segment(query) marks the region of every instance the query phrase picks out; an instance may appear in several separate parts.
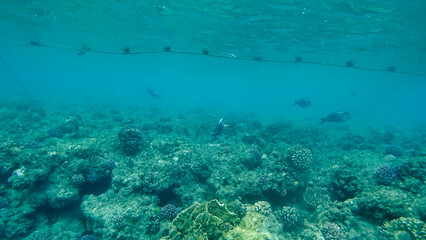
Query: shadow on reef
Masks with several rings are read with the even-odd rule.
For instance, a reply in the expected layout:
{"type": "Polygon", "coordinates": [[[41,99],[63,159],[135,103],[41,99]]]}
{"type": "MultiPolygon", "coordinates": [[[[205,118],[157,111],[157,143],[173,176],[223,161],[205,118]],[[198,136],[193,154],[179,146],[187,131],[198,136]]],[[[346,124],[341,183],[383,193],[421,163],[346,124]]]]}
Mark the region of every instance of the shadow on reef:
{"type": "Polygon", "coordinates": [[[113,107],[108,105],[96,106],[46,106],[47,110],[22,103],[0,103],[0,238],[5,239],[74,239],[83,240],[106,239],[302,239],[391,239],[396,236],[401,239],[425,239],[425,198],[426,154],[424,137],[421,133],[404,130],[374,128],[360,129],[345,123],[338,125],[305,126],[291,121],[278,121],[265,125],[250,115],[229,113],[226,120],[229,125],[211,142],[211,132],[217,120],[213,113],[200,110],[176,114],[155,109],[113,107]]]}

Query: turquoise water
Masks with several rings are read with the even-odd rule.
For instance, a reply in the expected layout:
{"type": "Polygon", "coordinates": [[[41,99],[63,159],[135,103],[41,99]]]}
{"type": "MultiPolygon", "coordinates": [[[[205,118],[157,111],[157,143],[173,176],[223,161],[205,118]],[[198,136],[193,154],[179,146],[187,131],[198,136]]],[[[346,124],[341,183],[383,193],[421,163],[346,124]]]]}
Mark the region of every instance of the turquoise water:
{"type": "Polygon", "coordinates": [[[425,26],[426,4],[421,1],[261,1],[102,1],[1,1],[0,6],[0,73],[0,239],[7,239],[249,239],[426,239],[425,213],[426,111],[425,26]],[[312,104],[304,107],[294,104],[299,99],[309,100],[312,104]],[[351,119],[341,119],[341,112],[348,112],[351,119]]]}

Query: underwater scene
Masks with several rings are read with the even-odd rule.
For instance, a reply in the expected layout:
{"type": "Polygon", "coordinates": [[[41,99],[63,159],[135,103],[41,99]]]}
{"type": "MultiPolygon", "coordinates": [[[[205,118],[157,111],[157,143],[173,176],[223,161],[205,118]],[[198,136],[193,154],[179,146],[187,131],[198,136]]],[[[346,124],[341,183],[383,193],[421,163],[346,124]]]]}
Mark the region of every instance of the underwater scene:
{"type": "Polygon", "coordinates": [[[263,1],[241,0],[145,0],[75,0],[0,0],[0,206],[0,239],[49,240],[320,240],[368,239],[426,240],[426,2],[422,0],[323,0],[267,0],[263,1]]]}

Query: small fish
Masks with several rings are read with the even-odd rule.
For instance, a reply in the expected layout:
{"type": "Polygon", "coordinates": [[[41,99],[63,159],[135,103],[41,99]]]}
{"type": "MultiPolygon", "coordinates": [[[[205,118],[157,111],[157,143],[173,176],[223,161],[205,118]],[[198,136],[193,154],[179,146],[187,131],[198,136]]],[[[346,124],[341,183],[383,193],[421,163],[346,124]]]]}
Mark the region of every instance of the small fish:
{"type": "Polygon", "coordinates": [[[307,99],[303,98],[301,99],[299,99],[294,102],[294,104],[299,106],[303,108],[306,108],[311,106],[311,101],[307,99]]]}
{"type": "Polygon", "coordinates": [[[147,92],[151,95],[151,97],[155,99],[159,99],[160,97],[159,93],[152,89],[146,88],[147,92]]]}
{"type": "Polygon", "coordinates": [[[220,118],[215,128],[212,133],[211,138],[212,136],[211,141],[215,140],[218,135],[222,132],[224,127],[229,125],[225,125],[224,123],[224,119],[222,118],[220,118]]]}
{"type": "Polygon", "coordinates": [[[348,120],[352,117],[351,116],[349,112],[340,111],[336,111],[336,112],[329,114],[327,117],[319,119],[321,120],[321,123],[319,124],[322,124],[326,122],[343,122],[348,120]]]}

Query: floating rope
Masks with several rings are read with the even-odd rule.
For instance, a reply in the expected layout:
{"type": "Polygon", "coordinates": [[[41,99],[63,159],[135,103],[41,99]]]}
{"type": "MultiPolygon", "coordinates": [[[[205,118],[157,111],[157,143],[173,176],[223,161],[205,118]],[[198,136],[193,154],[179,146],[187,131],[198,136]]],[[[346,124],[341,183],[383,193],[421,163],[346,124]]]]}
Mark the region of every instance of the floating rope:
{"type": "Polygon", "coordinates": [[[9,71],[12,76],[12,77],[14,80],[20,87],[23,91],[26,96],[31,103],[35,103],[35,102],[25,87],[19,79],[15,73],[5,60],[1,57],[0,58],[0,59],[3,63],[8,71],[9,71]]]}

